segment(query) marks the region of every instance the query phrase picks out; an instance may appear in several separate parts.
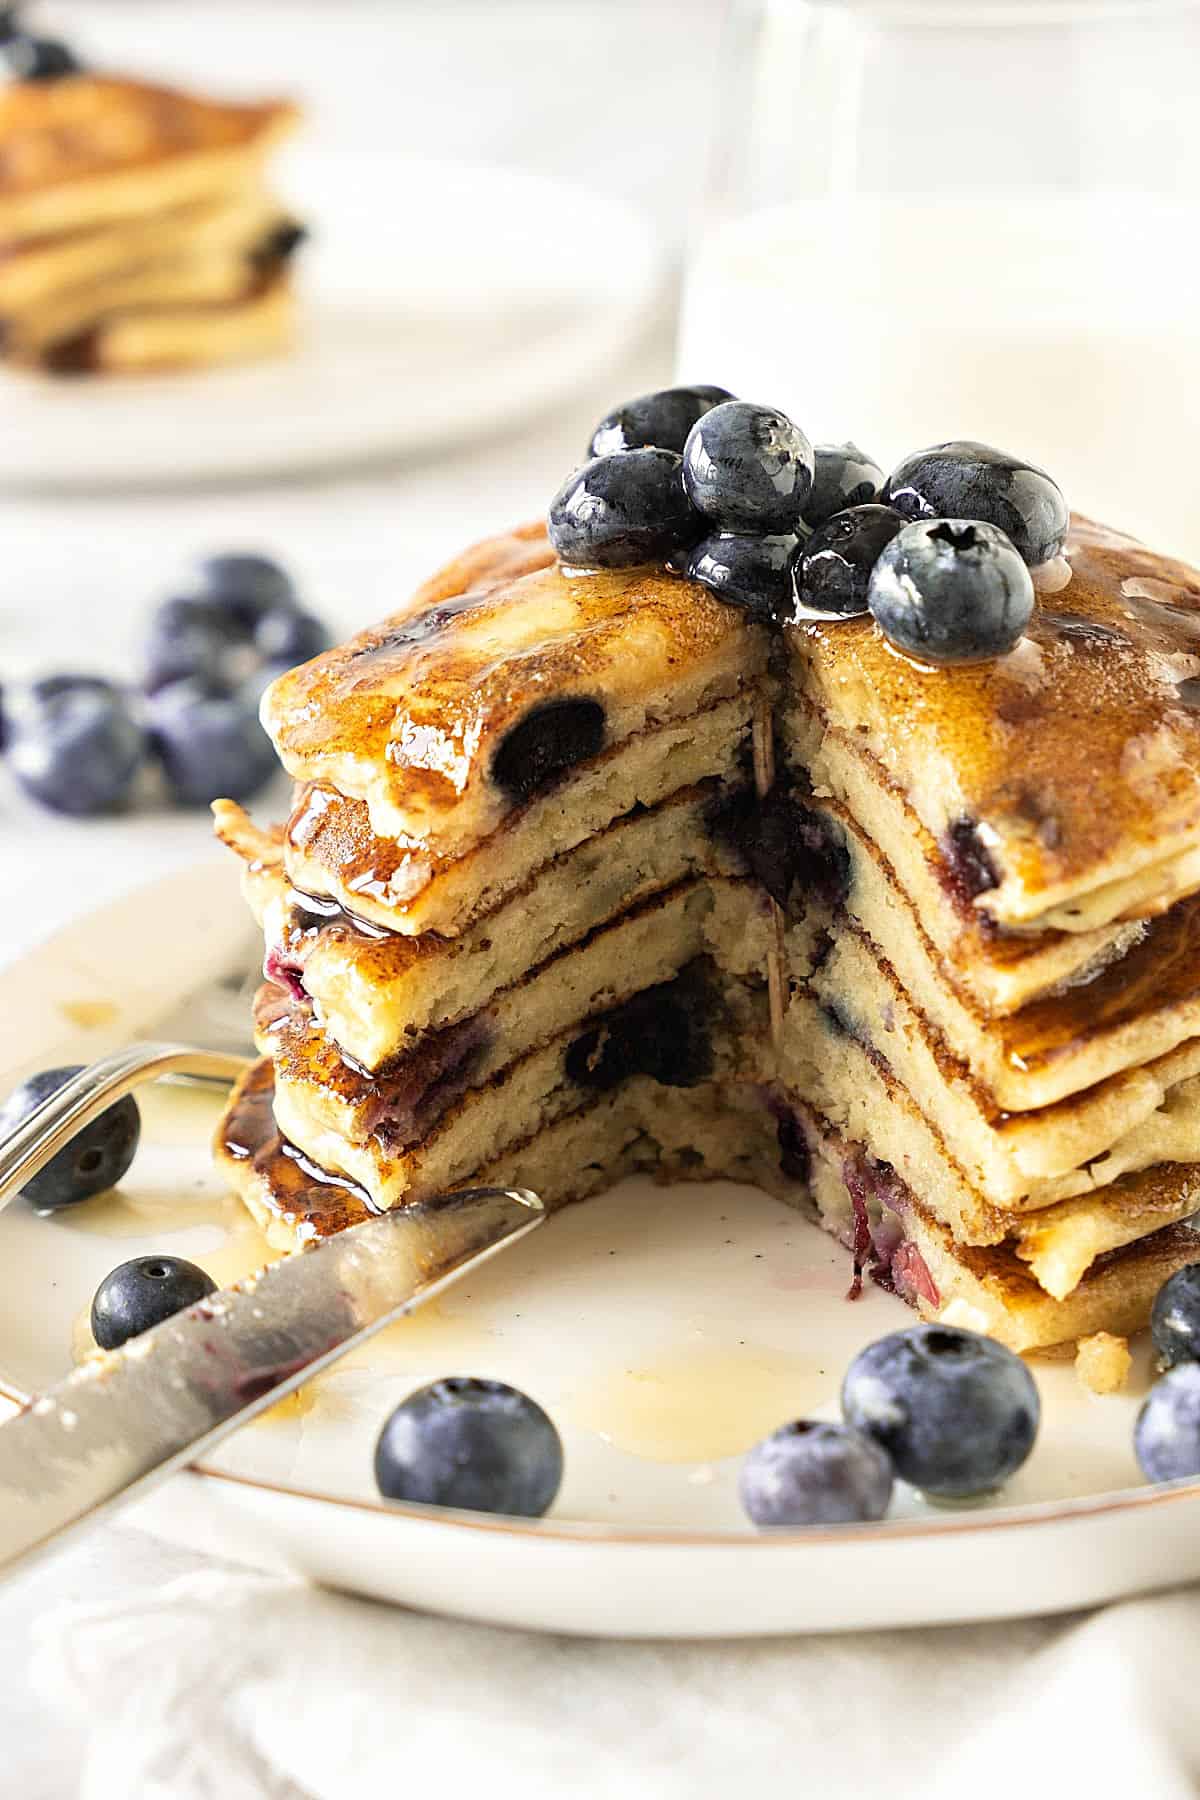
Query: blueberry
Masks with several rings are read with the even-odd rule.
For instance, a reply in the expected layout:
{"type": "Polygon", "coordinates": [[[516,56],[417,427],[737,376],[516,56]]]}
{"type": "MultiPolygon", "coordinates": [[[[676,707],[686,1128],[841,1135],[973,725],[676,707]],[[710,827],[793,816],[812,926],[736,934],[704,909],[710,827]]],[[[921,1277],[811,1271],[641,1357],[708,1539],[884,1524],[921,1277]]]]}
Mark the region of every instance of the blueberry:
{"type": "Polygon", "coordinates": [[[738,606],[763,623],[779,622],[790,616],[792,597],[792,565],[800,540],[794,534],[758,536],[719,532],[700,541],[685,564],[686,573],[720,599],[738,606]]]}
{"type": "Polygon", "coordinates": [[[216,1284],[205,1271],[185,1259],[167,1255],[146,1255],[124,1262],[107,1275],[95,1293],[91,1310],[91,1329],[98,1346],[110,1351],[216,1292],[216,1284]]]}
{"type": "Polygon", "coordinates": [[[391,1414],[381,1430],[375,1453],[375,1478],[381,1493],[390,1499],[529,1517],[541,1516],[549,1509],[561,1485],[564,1453],[556,1428],[541,1407],[521,1392],[497,1380],[453,1377],[434,1382],[412,1394],[391,1414]]]}
{"type": "Polygon", "coordinates": [[[775,409],[736,400],[722,403],[703,415],[690,432],[684,450],[684,482],[693,505],[727,532],[796,532],[813,484],[814,456],[809,440],[785,415],[775,409]]]}
{"type": "Polygon", "coordinates": [[[883,550],[904,525],[901,516],[889,507],[868,502],[834,514],[811,535],[800,552],[795,569],[795,601],[799,612],[825,616],[850,617],[867,611],[868,586],[873,568],[883,550]]]}
{"type": "Polygon", "coordinates": [[[1158,1366],[1164,1370],[1184,1361],[1200,1361],[1200,1262],[1177,1270],[1160,1289],[1153,1306],[1150,1324],[1153,1342],[1158,1355],[1158,1366]]]}
{"type": "Polygon", "coordinates": [[[143,685],[148,694],[178,680],[195,679],[218,683],[226,680],[235,653],[247,645],[248,633],[238,618],[229,610],[201,595],[178,595],[161,602],[152,617],[146,640],[143,685]]]}
{"type": "Polygon", "coordinates": [[[51,677],[11,724],[7,759],[18,783],[29,796],[52,810],[77,817],[116,812],[128,804],[146,756],[146,739],[119,690],[95,678],[63,678],[65,685],[56,686],[51,677]]]}
{"type": "Polygon", "coordinates": [[[217,798],[247,799],[261,789],[279,767],[274,750],[256,715],[252,699],[245,691],[229,692],[200,682],[182,681],[161,689],[153,698],[150,735],[174,798],[184,805],[205,806],[217,798]]]}
{"type": "Polygon", "coordinates": [[[895,646],[922,661],[938,664],[971,662],[1005,654],[1015,646],[1033,614],[1034,593],[1030,572],[1003,531],[990,524],[944,520],[922,520],[906,525],[882,551],[868,582],[868,604],[877,624],[895,646]]]}
{"type": "MultiPolygon", "coordinates": [[[[71,1206],[111,1188],[120,1181],[132,1163],[140,1138],[140,1116],[134,1097],[126,1095],[80,1131],[48,1164],[27,1182],[22,1192],[30,1205],[42,1212],[71,1206]]],[[[82,1068],[82,1064],[45,1070],[28,1077],[0,1106],[0,1139],[13,1130],[82,1068]]]]}
{"type": "Polygon", "coordinates": [[[210,599],[219,603],[237,617],[247,631],[252,630],[263,614],[296,605],[294,584],[285,570],[274,560],[261,554],[247,553],[223,553],[203,559],[199,565],[200,591],[210,599]]]}
{"type": "Polygon", "coordinates": [[[888,1455],[872,1437],[845,1425],[801,1420],[782,1427],[753,1447],[742,1464],[738,1489],[744,1511],[755,1525],[785,1527],[863,1522],[881,1519],[889,1508],[894,1476],[888,1455]]]}
{"type": "Polygon", "coordinates": [[[1140,1467],[1148,1480],[1159,1482],[1200,1476],[1200,1362],[1180,1362],[1153,1386],[1139,1413],[1134,1429],[1134,1449],[1140,1467]]]}
{"type": "Polygon", "coordinates": [[[714,1071],[710,1023],[715,999],[699,968],[691,964],[671,980],[654,985],[595,1018],[569,1046],[564,1059],[564,1073],[584,1089],[607,1091],[634,1075],[645,1075],[667,1087],[691,1087],[707,1079],[714,1071]]]}
{"type": "Polygon", "coordinates": [[[587,454],[591,458],[636,448],[650,446],[681,453],[690,430],[699,418],[716,405],[733,397],[722,388],[685,386],[662,390],[637,397],[605,416],[592,434],[587,454]]]}
{"type": "Polygon", "coordinates": [[[267,662],[285,668],[292,668],[318,655],[329,646],[329,634],[323,622],[314,615],[291,608],[278,608],[262,614],[255,627],[254,638],[256,650],[267,662]]]}
{"type": "Polygon", "coordinates": [[[803,521],[811,528],[816,528],[836,513],[875,501],[885,479],[883,469],[851,442],[840,444],[817,444],[814,450],[815,465],[812,488],[803,512],[803,521]]]}
{"type": "Polygon", "coordinates": [[[27,81],[52,81],[81,72],[82,65],[75,53],[64,43],[55,39],[38,37],[19,30],[4,41],[3,54],[15,79],[27,81]]]}
{"type": "Polygon", "coordinates": [[[504,734],[491,763],[491,779],[512,800],[521,804],[553,784],[567,769],[600,753],[605,737],[605,713],[600,703],[590,698],[568,697],[536,706],[504,734]]]}
{"type": "Polygon", "coordinates": [[[1006,533],[1026,563],[1035,567],[1061,552],[1070,520],[1066,501],[1056,483],[1043,470],[987,445],[969,441],[952,441],[910,455],[889,475],[881,497],[909,519],[945,518],[985,522],[1006,533]]]}
{"type": "Polygon", "coordinates": [[[563,562],[585,567],[624,567],[659,561],[695,541],[702,528],[684,493],[679,454],[655,448],[642,448],[597,458],[587,463],[566,481],[551,504],[548,523],[551,542],[563,562]]]}
{"type": "Polygon", "coordinates": [[[899,1476],[925,1492],[947,1498],[969,1497],[995,1489],[1026,1461],[1036,1436],[1040,1411],[1037,1387],[1020,1358],[991,1338],[961,1329],[932,1324],[900,1330],[870,1345],[851,1363],[842,1388],[842,1409],[848,1422],[872,1436],[888,1453],[899,1476]]]}

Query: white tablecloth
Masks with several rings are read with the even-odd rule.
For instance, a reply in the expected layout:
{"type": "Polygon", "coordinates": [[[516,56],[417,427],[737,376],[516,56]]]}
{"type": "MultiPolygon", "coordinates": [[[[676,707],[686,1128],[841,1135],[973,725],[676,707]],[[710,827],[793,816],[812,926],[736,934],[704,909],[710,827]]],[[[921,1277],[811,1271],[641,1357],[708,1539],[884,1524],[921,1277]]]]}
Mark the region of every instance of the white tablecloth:
{"type": "Polygon", "coordinates": [[[3,1791],[58,1795],[51,1771],[65,1744],[84,1751],[83,1800],[294,1800],[358,1800],[377,1793],[520,1796],[522,1800],[719,1800],[776,1793],[864,1800],[1039,1800],[1052,1795],[1094,1800],[1185,1800],[1197,1791],[1200,1737],[1194,1701],[1200,1602],[1194,1592],[1121,1605],[1092,1616],[987,1627],[740,1643],[638,1644],[550,1638],[421,1616],[214,1565],[168,1579],[172,1559],[130,1541],[117,1563],[71,1560],[57,1578],[90,1590],[108,1575],[105,1597],[58,1608],[37,1625],[33,1680],[66,1737],[38,1747],[48,1782],[3,1791]]]}
{"type": "MultiPolygon", "coordinates": [[[[554,1640],[416,1617],[218,1566],[114,1523],[0,1591],[0,1792],[27,1800],[228,1800],[301,1795],[342,1800],[383,1792],[693,1797],[778,1792],[857,1796],[1146,1795],[1166,1800],[1194,1792],[1198,1605],[1191,1594],[1125,1606],[1089,1619],[781,1643],[631,1646],[554,1640]]],[[[663,146],[686,143],[686,119],[703,100],[714,10],[694,3],[411,4],[407,57],[384,68],[359,52],[351,6],[88,4],[57,6],[54,20],[125,56],[144,38],[146,59],[218,73],[270,63],[280,86],[315,77],[345,142],[389,138],[425,150],[446,127],[446,75],[454,75],[456,149],[570,171],[652,204],[669,241],[679,242],[694,169],[663,146]],[[625,39],[611,35],[613,15],[629,21],[625,39]]],[[[145,607],[192,553],[223,544],[274,548],[294,567],[313,603],[344,630],[372,619],[464,539],[536,512],[579,451],[587,423],[614,397],[667,375],[671,351],[665,334],[560,412],[501,444],[471,446],[426,466],[230,493],[0,502],[0,671],[77,663],[127,667],[145,607]]],[[[211,850],[203,819],[165,816],[69,827],[29,810],[0,786],[4,905],[0,910],[0,964],[82,909],[211,850]]]]}

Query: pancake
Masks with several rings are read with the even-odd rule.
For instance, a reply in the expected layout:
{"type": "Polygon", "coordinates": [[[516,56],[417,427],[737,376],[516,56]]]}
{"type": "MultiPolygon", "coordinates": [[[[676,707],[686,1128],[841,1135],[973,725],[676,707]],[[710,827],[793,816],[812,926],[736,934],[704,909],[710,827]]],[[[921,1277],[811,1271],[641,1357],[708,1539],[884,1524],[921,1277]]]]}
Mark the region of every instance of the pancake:
{"type": "Polygon", "coordinates": [[[967,1067],[954,1059],[868,938],[848,923],[829,938],[824,953],[813,964],[809,936],[802,932],[796,961],[809,972],[803,980],[838,1035],[890,1070],[949,1144],[971,1179],[999,1205],[1021,1209],[1039,1206],[1103,1185],[1104,1180],[1164,1158],[1178,1158],[1185,1131],[1200,1154],[1200,1120],[1193,1083],[1200,1070],[1200,1040],[1193,1039],[1169,1054],[1102,1082],[1050,1107],[1020,1114],[997,1113],[967,1067]]]}
{"type": "Polygon", "coordinates": [[[77,336],[60,340],[45,355],[44,366],[56,373],[134,374],[244,361],[281,353],[294,342],[295,304],[290,288],[284,278],[263,282],[254,277],[240,296],[211,303],[201,301],[130,309],[107,316],[77,336]]]}
{"type": "Polygon", "coordinates": [[[1191,616],[1200,576],[1079,521],[1069,537],[1070,583],[1041,600],[1023,644],[993,664],[923,671],[889,650],[868,618],[806,624],[774,634],[668,572],[564,573],[536,527],[472,547],[386,622],[272,684],[262,714],[299,788],[287,825],[262,833],[230,802],[217,805],[218,831],[244,861],[246,893],[265,933],[269,987],[259,1004],[258,1138],[247,1148],[243,1100],[233,1102],[218,1154],[250,1206],[293,1246],[357,1208],[400,1206],[448,1184],[520,1181],[565,1204],[630,1171],[749,1178],[805,1209],[851,1249],[855,1282],[872,1275],[930,1317],[962,1316],[1022,1351],[1143,1324],[1158,1284],[1197,1249],[1189,1222],[1200,1208],[1200,811],[1192,824],[1191,616]]]}
{"type": "Polygon", "coordinates": [[[213,254],[234,250],[246,253],[268,241],[289,216],[264,188],[253,186],[187,206],[17,245],[0,250],[0,317],[8,322],[53,303],[61,296],[104,283],[151,262],[177,257],[213,254]]]}
{"type": "Polygon", "coordinates": [[[860,881],[870,880],[873,864],[879,878],[902,890],[939,957],[942,973],[951,986],[989,1015],[1009,1014],[1041,995],[1071,983],[1083,983],[1107,963],[1123,956],[1145,933],[1146,923],[1139,919],[1099,926],[1092,930],[1003,930],[973,904],[970,892],[912,808],[878,762],[849,733],[830,726],[810,703],[794,697],[784,710],[783,731],[789,763],[812,794],[811,804],[837,819],[860,881]]]}
{"type": "Polygon", "coordinates": [[[735,881],[742,865],[704,829],[713,790],[705,786],[676,795],[651,814],[636,812],[538,871],[536,879],[456,939],[386,933],[334,908],[332,913],[290,887],[282,868],[277,840],[252,829],[238,808],[220,808],[220,830],[245,863],[245,891],[267,941],[266,975],[318,1007],[334,1039],[362,1067],[375,1071],[431,1033],[474,1015],[498,993],[528,980],[532,972],[562,958],[566,947],[587,940],[587,957],[598,966],[619,953],[604,940],[603,928],[645,914],[647,942],[680,910],[699,922],[712,913],[724,920],[731,910],[744,915],[736,935],[743,944],[764,910],[757,894],[735,881]],[[700,872],[727,876],[714,890],[699,881],[700,872]]]}
{"type": "Polygon", "coordinates": [[[153,311],[155,315],[200,305],[217,306],[243,300],[257,284],[256,273],[244,254],[228,250],[142,263],[85,287],[69,289],[18,317],[10,314],[3,323],[3,350],[10,361],[36,364],[54,356],[56,347],[79,338],[85,332],[99,333],[112,319],[153,311]]]}
{"type": "Polygon", "coordinates": [[[503,898],[530,886],[531,874],[583,843],[595,840],[623,815],[653,806],[670,795],[716,777],[735,784],[743,780],[749,760],[753,697],[743,693],[669,723],[651,727],[600,753],[574,775],[566,792],[559,784],[509,813],[491,834],[460,856],[437,857],[423,847],[408,847],[373,834],[366,806],[321,783],[302,786],[283,836],[283,856],[292,885],[302,892],[336,898],[347,911],[382,928],[413,937],[431,931],[443,936],[456,936],[483,915],[492,914],[503,898]]]}
{"type": "Polygon", "coordinates": [[[255,183],[266,156],[298,123],[298,109],[286,100],[244,105],[208,101],[168,87],[86,73],[46,82],[12,82],[0,89],[0,245],[8,246],[176,208],[255,183]]]}
{"type": "Polygon", "coordinates": [[[511,1053],[484,1025],[456,1041],[447,1057],[420,1052],[386,1077],[369,1077],[347,1065],[315,1023],[287,1007],[271,1017],[277,999],[259,1000],[257,1042],[274,1067],[274,1112],[280,1131],[314,1163],[354,1181],[378,1208],[394,1207],[415,1193],[443,1190],[465,1180],[475,1166],[613,1088],[669,1065],[668,1085],[690,1086],[716,1075],[758,1075],[754,1044],[765,1035],[765,990],[729,978],[704,956],[679,964],[668,958],[660,981],[638,980],[576,1000],[565,1028],[541,1031],[531,1046],[511,1053]]]}
{"type": "Polygon", "coordinates": [[[410,606],[320,658],[278,678],[264,693],[261,716],[287,770],[298,780],[325,783],[365,803],[373,833],[440,857],[457,857],[489,836],[515,807],[594,758],[653,726],[687,718],[759,681],[766,669],[767,634],[692,585],[646,568],[575,578],[550,565],[545,539],[533,534],[497,548],[497,567],[529,568],[513,577],[493,573],[458,592],[446,593],[437,581],[419,592],[410,606]]]}
{"type": "Polygon", "coordinates": [[[1024,638],[1010,655],[981,663],[926,670],[894,652],[868,615],[829,626],[805,622],[790,633],[788,664],[790,684],[876,761],[938,845],[950,880],[971,889],[970,902],[999,926],[1091,930],[1128,916],[1148,916],[1200,882],[1200,717],[1191,683],[1200,672],[1200,575],[1181,562],[1154,554],[1129,539],[1076,518],[1066,545],[1071,582],[1037,607],[1024,638]]]}
{"type": "Polygon", "coordinates": [[[186,368],[272,354],[292,342],[293,306],[285,264],[304,233],[265,191],[264,160],[300,116],[289,102],[227,105],[144,83],[81,73],[50,81],[13,82],[0,89],[0,355],[16,366],[62,374],[137,373],[186,368]]]}
{"type": "MultiPolygon", "coordinates": [[[[627,1175],[646,1171],[666,1180],[727,1178],[752,1182],[812,1215],[846,1246],[863,1271],[909,1300],[924,1317],[954,1320],[988,1332],[1021,1353],[1052,1349],[1103,1329],[1126,1333],[1143,1324],[1157,1290],[1172,1272],[1195,1258],[1200,1238],[1186,1225],[1169,1226],[1100,1258],[1067,1299],[1054,1300],[1009,1250],[964,1250],[893,1179],[887,1186],[890,1204],[863,1195],[864,1154],[811,1112],[803,1120],[805,1152],[780,1152],[778,1126],[757,1092],[738,1084],[706,1083],[692,1089],[665,1089],[643,1076],[515,1143],[472,1170],[472,1183],[532,1187],[553,1208],[586,1198],[627,1175]]],[[[265,1058],[240,1080],[214,1144],[218,1165],[277,1250],[295,1250],[373,1215],[373,1202],[353,1182],[332,1176],[295,1150],[279,1132],[272,1109],[272,1070],[265,1058]]]]}

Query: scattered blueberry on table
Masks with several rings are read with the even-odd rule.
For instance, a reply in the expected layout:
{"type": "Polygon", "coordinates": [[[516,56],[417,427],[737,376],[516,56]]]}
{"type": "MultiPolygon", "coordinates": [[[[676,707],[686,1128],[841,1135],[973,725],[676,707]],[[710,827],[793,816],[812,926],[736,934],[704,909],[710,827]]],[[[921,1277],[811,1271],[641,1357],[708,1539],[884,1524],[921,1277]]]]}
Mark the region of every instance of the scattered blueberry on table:
{"type": "Polygon", "coordinates": [[[90,1319],[93,1336],[101,1349],[112,1350],[216,1292],[216,1284],[203,1269],[183,1258],[167,1255],[146,1255],[126,1261],[110,1272],[101,1283],[92,1302],[90,1319]]]}
{"type": "Polygon", "coordinates": [[[755,1446],[743,1460],[738,1487],[744,1511],[754,1524],[766,1527],[790,1527],[866,1522],[880,1519],[888,1512],[895,1477],[889,1455],[872,1437],[847,1425],[800,1420],[783,1426],[755,1446]]]}
{"type": "Polygon", "coordinates": [[[173,798],[181,805],[202,807],[218,796],[241,800],[251,796],[264,786],[278,766],[272,744],[260,723],[253,697],[239,689],[231,692],[201,678],[175,682],[156,692],[148,706],[149,737],[173,798]]]}
{"type": "Polygon", "coordinates": [[[1160,1482],[1200,1476],[1200,1363],[1189,1361],[1177,1364],[1153,1386],[1138,1415],[1134,1436],[1135,1453],[1141,1470],[1151,1482],[1160,1482]]]}
{"type": "Polygon", "coordinates": [[[946,1499],[970,1498],[995,1490],[1024,1463],[1034,1444],[1040,1417],[1040,1401],[1034,1379],[1021,1359],[994,1339],[955,1327],[924,1323],[890,1334],[867,1347],[853,1360],[842,1385],[842,1411],[848,1423],[869,1434],[887,1451],[899,1476],[928,1495],[946,1499]]]}
{"type": "Polygon", "coordinates": [[[1156,1297],[1151,1314],[1150,1328],[1159,1368],[1164,1370],[1184,1361],[1200,1361],[1200,1263],[1194,1263],[1177,1270],[1164,1284],[1156,1297]]]}
{"type": "Polygon", "coordinates": [[[326,649],[331,638],[322,620],[302,606],[290,576],[277,562],[257,554],[214,555],[198,563],[183,588],[160,602],[149,619],[137,688],[78,671],[50,674],[23,687],[5,685],[0,749],[18,786],[33,800],[62,815],[83,817],[117,813],[153,796],[156,784],[176,805],[202,807],[219,797],[250,798],[279,769],[274,750],[257,717],[262,692],[273,678],[326,649]]]}
{"type": "Polygon", "coordinates": [[[111,684],[90,679],[62,678],[57,685],[49,682],[36,683],[25,706],[12,721],[7,748],[8,764],[18,785],[28,796],[50,810],[80,817],[118,811],[128,806],[147,755],[147,740],[125,694],[111,684]]]}
{"type": "Polygon", "coordinates": [[[534,1400],[501,1381],[452,1376],[434,1382],[409,1396],[393,1411],[381,1430],[375,1453],[375,1476],[380,1493],[390,1499],[528,1517],[541,1517],[555,1500],[563,1475],[563,1447],[552,1421],[534,1400]]]}
{"type": "MultiPolygon", "coordinates": [[[[125,1096],[85,1127],[36,1174],[25,1185],[21,1194],[35,1210],[50,1212],[73,1206],[115,1186],[129,1169],[139,1144],[141,1124],[138,1106],[132,1096],[125,1096]]],[[[0,1103],[0,1141],[16,1128],[82,1069],[82,1064],[44,1070],[28,1077],[0,1103]]]]}

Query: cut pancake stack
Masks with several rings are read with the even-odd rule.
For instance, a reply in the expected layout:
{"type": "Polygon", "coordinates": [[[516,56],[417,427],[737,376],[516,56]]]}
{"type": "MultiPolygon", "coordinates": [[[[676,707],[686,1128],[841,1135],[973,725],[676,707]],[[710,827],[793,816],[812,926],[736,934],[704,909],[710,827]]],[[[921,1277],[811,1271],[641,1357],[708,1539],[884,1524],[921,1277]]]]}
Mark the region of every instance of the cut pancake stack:
{"type": "Polygon", "coordinates": [[[16,82],[0,89],[0,355],[18,365],[60,371],[124,372],[214,363],[267,354],[289,343],[292,315],[288,260],[302,233],[265,184],[265,159],[299,117],[288,103],[237,105],[206,101],[160,87],[82,73],[51,80],[16,82]]]}
{"type": "Polygon", "coordinates": [[[895,655],[867,617],[768,631],[692,584],[654,569],[581,576],[558,569],[540,527],[480,546],[429,583],[403,612],[273,685],[263,715],[298,789],[286,828],[262,834],[229,802],[217,806],[219,832],[241,856],[268,952],[256,1023],[264,1059],[235,1095],[217,1143],[222,1165],[278,1245],[292,1247],[376,1209],[478,1181],[531,1185],[557,1205],[640,1168],[676,1179],[725,1174],[754,1181],[816,1215],[852,1252],[854,1284],[872,1276],[931,1316],[953,1317],[1028,1350],[1142,1325],[1159,1284],[1200,1248],[1187,1221],[1200,1203],[1200,866],[1200,589],[1191,570],[1080,524],[1067,545],[1071,582],[1043,600],[1018,650],[990,664],[927,671],[895,655]]]}

